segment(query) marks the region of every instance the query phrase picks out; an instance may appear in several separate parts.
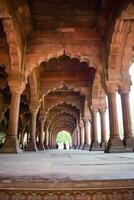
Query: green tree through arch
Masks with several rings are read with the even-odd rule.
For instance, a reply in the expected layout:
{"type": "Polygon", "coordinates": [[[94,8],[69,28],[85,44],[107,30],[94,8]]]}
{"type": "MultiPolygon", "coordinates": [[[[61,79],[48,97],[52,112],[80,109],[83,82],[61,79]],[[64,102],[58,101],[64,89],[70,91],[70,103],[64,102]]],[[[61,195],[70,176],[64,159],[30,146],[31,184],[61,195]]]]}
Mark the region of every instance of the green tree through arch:
{"type": "Polygon", "coordinates": [[[57,134],[56,141],[56,142],[59,146],[59,144],[65,144],[63,143],[67,144],[71,144],[72,142],[71,134],[68,132],[64,130],[62,131],[57,134]]]}

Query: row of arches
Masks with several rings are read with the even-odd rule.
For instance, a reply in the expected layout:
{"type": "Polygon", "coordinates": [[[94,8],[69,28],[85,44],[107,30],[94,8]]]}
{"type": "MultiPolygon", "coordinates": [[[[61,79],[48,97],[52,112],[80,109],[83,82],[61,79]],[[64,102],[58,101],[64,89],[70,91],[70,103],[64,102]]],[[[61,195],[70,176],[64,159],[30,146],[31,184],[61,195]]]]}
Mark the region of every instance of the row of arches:
{"type": "MultiPolygon", "coordinates": [[[[128,95],[131,83],[129,72],[130,61],[133,59],[133,30],[133,1],[124,1],[118,4],[116,12],[111,11],[114,15],[114,19],[108,31],[106,31],[107,25],[102,37],[102,31],[98,32],[99,28],[87,30],[87,36],[82,29],[76,30],[72,33],[68,33],[55,31],[51,33],[44,30],[38,30],[31,27],[30,20],[30,14],[31,5],[27,3],[27,12],[23,12],[17,19],[13,11],[13,6],[11,2],[7,1],[0,1],[1,11],[0,33],[2,37],[1,43],[3,48],[1,48],[0,70],[1,74],[0,82],[1,96],[1,121],[5,119],[8,121],[8,132],[4,147],[2,152],[18,152],[19,147],[18,142],[18,136],[23,134],[27,129],[28,135],[28,144],[26,150],[36,150],[37,143],[43,140],[43,128],[50,137],[58,131],[66,128],[68,130],[76,134],[75,141],[80,142],[80,131],[78,131],[79,125],[84,127],[85,139],[84,146],[88,146],[87,138],[88,132],[86,128],[86,121],[90,121],[91,125],[91,147],[95,144],[99,147],[96,125],[98,128],[97,121],[97,112],[100,112],[101,129],[104,133],[104,111],[106,111],[106,93],[108,98],[109,115],[110,123],[110,137],[107,149],[108,153],[112,147],[116,151],[120,150],[125,151],[119,135],[117,115],[116,92],[120,91],[122,105],[124,134],[126,140],[124,144],[127,145],[126,141],[132,139],[132,134],[130,120],[129,97],[128,95]],[[25,13],[24,19],[28,18],[27,27],[23,27],[20,22],[24,13],[25,13]],[[65,104],[72,105],[67,108],[65,104]],[[106,42],[102,40],[106,37],[106,42]],[[40,138],[38,142],[36,138],[40,138]],[[22,33],[20,27],[23,29],[22,33]],[[125,115],[127,112],[127,118],[125,115]]],[[[19,16],[20,5],[22,12],[25,6],[17,4],[15,14],[19,16]]],[[[133,150],[133,143],[127,148],[133,150]]]]}

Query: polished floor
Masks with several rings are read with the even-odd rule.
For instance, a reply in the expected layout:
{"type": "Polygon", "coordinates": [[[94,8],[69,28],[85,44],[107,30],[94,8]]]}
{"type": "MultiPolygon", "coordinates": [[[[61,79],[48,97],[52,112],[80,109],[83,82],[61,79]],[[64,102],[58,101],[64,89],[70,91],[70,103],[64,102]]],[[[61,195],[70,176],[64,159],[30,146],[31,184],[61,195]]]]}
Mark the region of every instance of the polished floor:
{"type": "Polygon", "coordinates": [[[14,180],[20,179],[27,180],[25,179],[48,180],[91,180],[124,179],[134,179],[134,153],[127,153],[105,154],[102,152],[93,152],[78,150],[50,150],[42,152],[26,152],[22,154],[0,154],[0,179],[16,179],[14,180]]]}

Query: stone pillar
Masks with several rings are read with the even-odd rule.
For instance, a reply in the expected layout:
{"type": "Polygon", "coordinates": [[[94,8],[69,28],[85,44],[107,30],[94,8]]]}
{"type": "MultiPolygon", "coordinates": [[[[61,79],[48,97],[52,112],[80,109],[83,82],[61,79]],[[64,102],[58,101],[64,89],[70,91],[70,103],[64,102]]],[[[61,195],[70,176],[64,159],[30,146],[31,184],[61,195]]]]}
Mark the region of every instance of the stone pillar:
{"type": "Polygon", "coordinates": [[[44,141],[44,147],[47,151],[48,148],[47,141],[47,128],[45,126],[45,130],[44,141]]]}
{"type": "Polygon", "coordinates": [[[39,140],[39,144],[37,146],[38,150],[44,150],[44,119],[41,119],[40,123],[40,127],[39,140]]]}
{"type": "Polygon", "coordinates": [[[0,152],[3,153],[20,153],[21,151],[21,149],[20,149],[17,135],[18,127],[19,112],[20,104],[20,100],[21,94],[23,91],[25,87],[24,83],[22,82],[12,82],[14,81],[10,82],[9,83],[11,94],[11,105],[10,109],[9,124],[7,136],[3,147],[0,152]]]}
{"type": "Polygon", "coordinates": [[[129,93],[129,87],[120,87],[119,92],[121,96],[122,112],[123,116],[123,120],[124,136],[124,144],[126,148],[127,151],[133,151],[134,145],[134,138],[132,134],[132,124],[131,117],[130,108],[129,93]]]}
{"type": "Polygon", "coordinates": [[[25,135],[26,123],[23,128],[21,134],[20,143],[22,150],[24,147],[24,137],[25,135]]]}
{"type": "Polygon", "coordinates": [[[47,126],[45,137],[46,141],[46,145],[45,147],[48,151],[49,147],[49,133],[48,128],[47,126]]]}
{"type": "Polygon", "coordinates": [[[78,139],[79,141],[78,136],[78,130],[76,128],[76,149],[78,149],[78,139]]]}
{"type": "Polygon", "coordinates": [[[79,149],[83,149],[83,144],[84,146],[83,141],[83,133],[84,127],[83,123],[80,123],[79,127],[80,131],[80,145],[79,149]]]}
{"type": "Polygon", "coordinates": [[[31,117],[30,132],[30,140],[26,148],[26,151],[37,151],[36,142],[36,120],[38,109],[31,108],[31,117]]]}
{"type": "Polygon", "coordinates": [[[108,86],[107,92],[108,98],[109,114],[110,130],[110,137],[105,151],[106,153],[111,152],[124,152],[125,150],[123,143],[123,142],[120,138],[119,134],[118,119],[117,112],[116,95],[116,87],[112,87],[112,84],[109,88],[108,86]]]}
{"type": "Polygon", "coordinates": [[[84,127],[85,139],[83,149],[85,150],[89,150],[90,149],[89,140],[88,142],[89,133],[89,129],[88,131],[89,127],[88,124],[89,126],[89,121],[90,120],[86,119],[84,121],[84,127]]]}
{"type": "Polygon", "coordinates": [[[51,149],[51,131],[49,131],[48,134],[48,148],[51,149]]]}
{"type": "Polygon", "coordinates": [[[72,148],[75,149],[76,149],[77,145],[77,133],[76,129],[75,129],[72,136],[72,148]]]}
{"type": "Polygon", "coordinates": [[[98,129],[97,118],[97,114],[98,110],[96,108],[92,108],[92,112],[91,110],[92,116],[92,134],[91,141],[90,150],[95,151],[101,150],[100,149],[100,145],[98,141],[98,129]]]}
{"type": "Polygon", "coordinates": [[[81,129],[80,124],[78,124],[78,128],[79,140],[79,144],[78,149],[80,149],[81,143],[82,142],[81,139],[81,129]]]}
{"type": "Polygon", "coordinates": [[[77,126],[77,149],[79,149],[80,145],[80,132],[78,124],[77,126]]]}
{"type": "Polygon", "coordinates": [[[101,129],[101,141],[100,145],[102,150],[105,150],[106,148],[106,109],[104,108],[100,109],[99,110],[100,115],[101,129]]]}

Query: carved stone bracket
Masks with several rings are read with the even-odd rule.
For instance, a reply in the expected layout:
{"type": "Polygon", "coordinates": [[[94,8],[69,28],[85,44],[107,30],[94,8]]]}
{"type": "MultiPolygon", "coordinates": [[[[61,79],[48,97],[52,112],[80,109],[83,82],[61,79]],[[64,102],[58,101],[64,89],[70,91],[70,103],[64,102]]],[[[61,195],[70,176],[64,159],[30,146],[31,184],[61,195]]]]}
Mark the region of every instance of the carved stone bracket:
{"type": "Polygon", "coordinates": [[[120,84],[119,87],[119,93],[122,94],[129,93],[130,92],[130,88],[131,84],[127,82],[124,83],[124,82],[120,84]]]}
{"type": "Polygon", "coordinates": [[[13,80],[9,80],[8,83],[10,87],[11,92],[13,92],[21,94],[25,88],[25,82],[13,80]]]}
{"type": "Polygon", "coordinates": [[[106,92],[107,94],[112,93],[116,93],[118,90],[118,84],[114,82],[109,81],[107,82],[106,83],[106,92]]]}
{"type": "Polygon", "coordinates": [[[132,200],[134,197],[134,189],[123,189],[118,190],[112,189],[114,190],[105,190],[99,191],[95,190],[89,191],[85,190],[85,191],[47,191],[9,191],[1,191],[0,194],[0,199],[2,200],[6,199],[7,200],[21,200],[19,199],[29,200],[33,199],[38,200],[77,200],[91,200],[89,199],[96,200],[100,200],[98,199],[106,200],[110,200],[112,199],[117,200],[121,199],[128,200],[132,200]]]}

